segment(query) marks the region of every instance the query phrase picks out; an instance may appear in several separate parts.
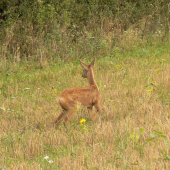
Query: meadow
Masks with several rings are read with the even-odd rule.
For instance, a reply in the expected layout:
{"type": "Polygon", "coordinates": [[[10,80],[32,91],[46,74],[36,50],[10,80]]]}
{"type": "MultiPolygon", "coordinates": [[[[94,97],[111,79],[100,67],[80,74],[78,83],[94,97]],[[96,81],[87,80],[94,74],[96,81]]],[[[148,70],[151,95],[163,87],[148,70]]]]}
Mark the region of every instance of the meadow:
{"type": "Polygon", "coordinates": [[[170,19],[170,5],[169,0],[152,0],[148,1],[136,0],[107,1],[99,0],[64,0],[60,1],[46,0],[31,0],[27,1],[13,0],[1,0],[0,5],[0,170],[122,170],[170,170],[170,134],[169,130],[170,102],[170,19]],[[101,113],[95,122],[91,121],[86,108],[80,107],[69,126],[61,124],[57,130],[53,124],[62,110],[56,99],[63,90],[70,87],[88,87],[88,81],[82,78],[82,68],[79,63],[79,59],[88,64],[96,57],[94,72],[95,80],[101,92],[101,113]]]}
{"type": "MultiPolygon", "coordinates": [[[[102,96],[100,103],[102,111],[96,122],[92,122],[87,112],[86,108],[80,108],[77,112],[71,123],[68,127],[61,125],[57,130],[53,125],[53,123],[62,110],[56,100],[57,95],[65,89],[71,87],[81,87],[88,86],[87,80],[81,77],[82,69],[77,59],[72,62],[67,62],[59,61],[55,63],[48,63],[41,69],[37,63],[32,62],[16,63],[10,63],[5,60],[0,61],[0,120],[0,169],[5,170],[12,170],[16,169],[21,170],[39,170],[82,169],[97,170],[108,169],[151,170],[170,169],[170,156],[169,149],[170,141],[169,137],[170,95],[170,43],[154,43],[149,45],[133,48],[124,52],[118,49],[104,57],[96,56],[94,75],[102,96]],[[83,119],[87,120],[81,126],[80,122],[83,119]]],[[[92,58],[86,58],[81,59],[86,63],[90,63],[92,58]]]]}

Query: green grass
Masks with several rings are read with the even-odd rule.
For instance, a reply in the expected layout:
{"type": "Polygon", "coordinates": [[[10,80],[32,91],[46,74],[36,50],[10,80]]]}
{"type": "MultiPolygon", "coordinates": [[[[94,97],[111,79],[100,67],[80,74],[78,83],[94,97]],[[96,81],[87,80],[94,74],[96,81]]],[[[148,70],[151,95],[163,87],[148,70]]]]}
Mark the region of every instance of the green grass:
{"type": "MultiPolygon", "coordinates": [[[[50,169],[108,169],[169,169],[169,146],[170,142],[169,137],[170,81],[170,44],[152,44],[142,48],[137,47],[123,52],[118,49],[109,53],[104,57],[96,56],[95,71],[94,70],[95,78],[101,92],[102,97],[101,101],[102,113],[99,120],[94,123],[91,121],[87,112],[84,108],[78,111],[68,128],[61,124],[60,129],[56,129],[51,125],[60,113],[61,109],[56,100],[57,95],[65,89],[71,87],[80,87],[87,86],[89,82],[81,77],[82,69],[77,60],[72,63],[49,63],[41,69],[34,63],[11,64],[7,71],[8,64],[0,63],[2,69],[0,71],[0,130],[0,169],[50,169]],[[79,122],[83,117],[87,120],[82,127],[79,122]],[[44,156],[49,156],[49,159],[45,160],[44,156]],[[49,164],[49,160],[54,161],[49,164]]],[[[83,62],[90,63],[91,59],[84,59],[83,62]]]]}

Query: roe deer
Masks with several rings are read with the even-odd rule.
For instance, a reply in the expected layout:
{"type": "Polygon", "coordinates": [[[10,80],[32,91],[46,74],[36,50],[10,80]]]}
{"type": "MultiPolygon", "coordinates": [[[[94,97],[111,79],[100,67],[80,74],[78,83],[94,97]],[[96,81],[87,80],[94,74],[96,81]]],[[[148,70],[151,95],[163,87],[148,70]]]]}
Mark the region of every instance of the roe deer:
{"type": "Polygon", "coordinates": [[[92,120],[93,121],[95,121],[96,117],[100,112],[99,101],[100,97],[100,93],[97,85],[94,79],[93,69],[95,60],[95,58],[91,63],[90,65],[86,65],[84,62],[80,61],[80,63],[83,68],[83,72],[82,77],[88,79],[89,85],[88,87],[77,87],[69,88],[65,90],[60,94],[59,94],[57,99],[59,103],[63,110],[64,111],[60,114],[55,122],[55,125],[58,126],[61,121],[64,120],[67,126],[69,124],[73,117],[80,104],[86,107],[87,107],[89,113],[92,120]],[[93,106],[94,106],[97,112],[93,118],[92,111],[93,106]]]}

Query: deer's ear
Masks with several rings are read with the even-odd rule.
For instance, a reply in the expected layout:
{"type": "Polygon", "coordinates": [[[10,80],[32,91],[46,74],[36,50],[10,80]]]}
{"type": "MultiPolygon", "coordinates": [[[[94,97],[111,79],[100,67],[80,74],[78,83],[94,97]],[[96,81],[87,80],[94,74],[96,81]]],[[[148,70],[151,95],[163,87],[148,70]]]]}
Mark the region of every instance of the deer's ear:
{"type": "Polygon", "coordinates": [[[93,67],[95,62],[95,57],[94,59],[91,63],[91,64],[89,65],[93,67]]]}
{"type": "Polygon", "coordinates": [[[88,70],[88,66],[83,62],[80,60],[80,63],[82,67],[86,70],[88,70]]]}

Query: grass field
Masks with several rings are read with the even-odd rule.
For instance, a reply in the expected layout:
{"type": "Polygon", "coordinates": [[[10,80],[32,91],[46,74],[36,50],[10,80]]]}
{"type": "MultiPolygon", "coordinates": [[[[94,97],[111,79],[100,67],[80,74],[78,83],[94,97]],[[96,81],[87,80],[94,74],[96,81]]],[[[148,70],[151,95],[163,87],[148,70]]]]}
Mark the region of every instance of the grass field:
{"type": "MultiPolygon", "coordinates": [[[[0,66],[0,165],[0,169],[5,170],[7,169],[12,170],[16,169],[21,170],[54,170],[78,169],[99,170],[105,169],[132,170],[157,170],[170,169],[170,152],[169,148],[170,142],[169,138],[170,134],[169,128],[170,122],[169,118],[170,114],[170,44],[156,45],[138,48],[123,53],[117,49],[114,54],[103,57],[96,56],[95,71],[94,70],[95,78],[102,95],[101,104],[102,112],[95,124],[91,121],[85,107],[79,110],[72,121],[69,127],[61,125],[59,129],[55,129],[52,124],[60,113],[61,109],[56,100],[57,95],[66,88],[71,87],[82,87],[88,85],[88,80],[81,78],[82,70],[78,60],[71,63],[65,63],[61,62],[50,64],[47,63],[42,70],[35,63],[11,64],[8,70],[9,65],[7,61],[1,61],[0,66]],[[80,126],[80,119],[87,119],[84,124],[80,126]]],[[[87,63],[91,63],[91,58],[82,60],[87,63]]]]}

